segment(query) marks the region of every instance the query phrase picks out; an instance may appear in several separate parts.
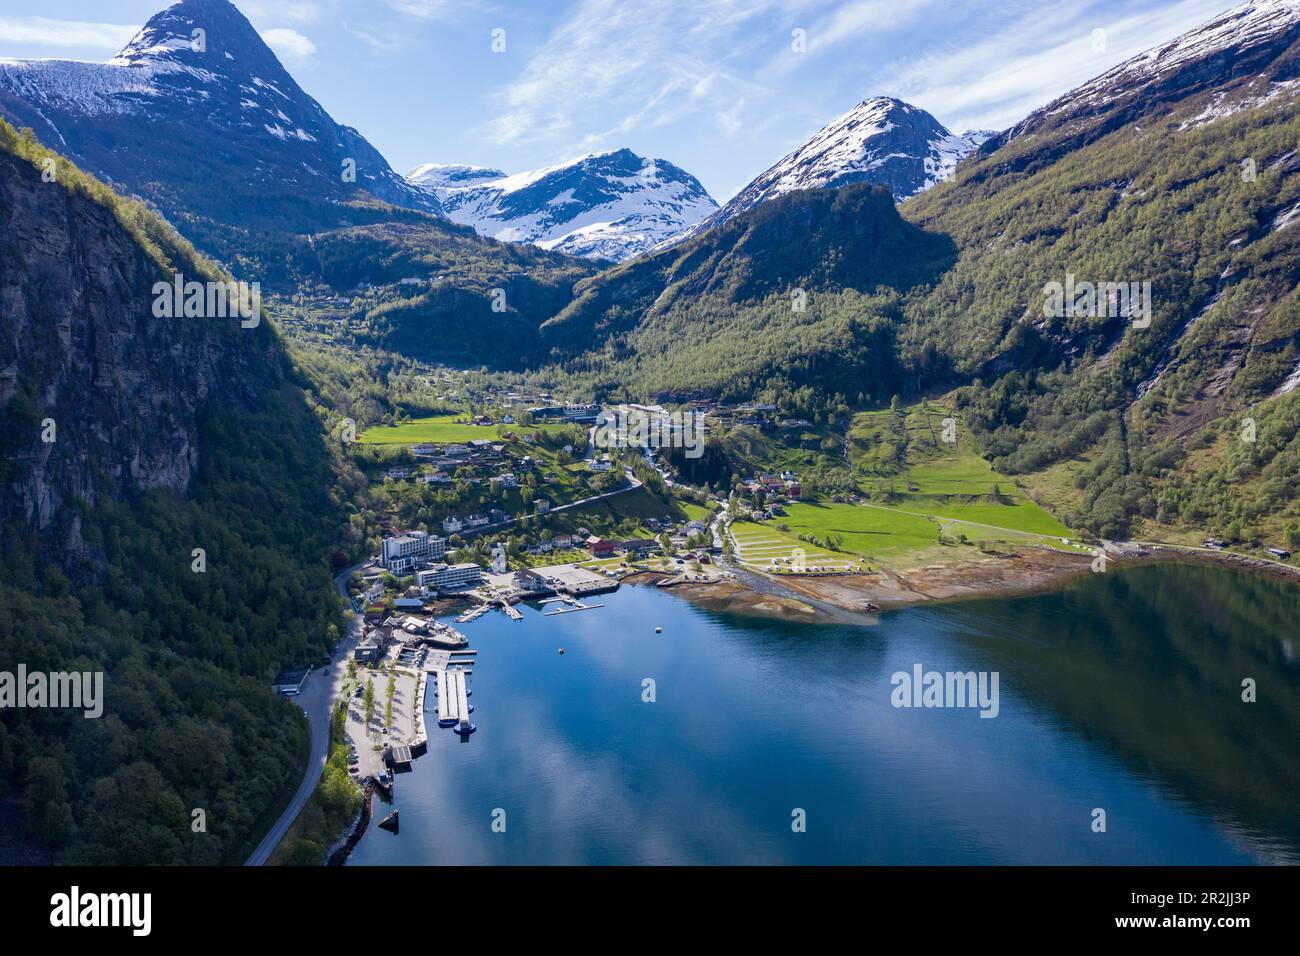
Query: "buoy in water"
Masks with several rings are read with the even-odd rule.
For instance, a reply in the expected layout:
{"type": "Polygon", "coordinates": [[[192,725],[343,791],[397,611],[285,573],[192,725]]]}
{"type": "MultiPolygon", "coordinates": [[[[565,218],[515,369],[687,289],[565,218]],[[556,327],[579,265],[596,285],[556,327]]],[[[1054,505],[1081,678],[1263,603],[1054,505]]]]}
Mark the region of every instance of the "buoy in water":
{"type": "Polygon", "coordinates": [[[558,648],[558,653],[559,655],[563,655],[565,653],[565,649],[563,647],[559,647],[561,648],[558,648]]]}
{"type": "Polygon", "coordinates": [[[662,627],[656,627],[655,629],[655,633],[658,634],[662,633],[662,627]]]}

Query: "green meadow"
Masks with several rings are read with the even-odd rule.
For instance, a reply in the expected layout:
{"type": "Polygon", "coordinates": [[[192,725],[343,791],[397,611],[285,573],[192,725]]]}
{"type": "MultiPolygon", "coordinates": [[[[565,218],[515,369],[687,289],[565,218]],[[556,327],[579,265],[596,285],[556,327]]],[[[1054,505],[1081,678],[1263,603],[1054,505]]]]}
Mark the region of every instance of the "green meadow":
{"type": "Polygon", "coordinates": [[[464,416],[452,414],[417,419],[394,426],[377,426],[366,429],[357,440],[363,444],[389,445],[394,444],[405,445],[425,443],[455,443],[478,439],[496,439],[500,432],[513,432],[517,434],[548,433],[560,432],[572,427],[559,424],[483,426],[477,426],[465,420],[464,416]]]}
{"type": "Polygon", "coordinates": [[[837,568],[863,563],[899,570],[954,559],[969,560],[1027,545],[1062,546],[1061,539],[1074,537],[1071,531],[1033,500],[1011,479],[994,471],[990,464],[974,452],[952,410],[942,405],[929,402],[906,408],[859,413],[850,425],[848,446],[854,481],[865,499],[862,503],[834,502],[823,498],[787,504],[786,515],[761,524],[737,523],[731,527],[740,558],[751,566],[766,567],[773,555],[786,555],[801,547],[808,555],[808,563],[837,568]]]}

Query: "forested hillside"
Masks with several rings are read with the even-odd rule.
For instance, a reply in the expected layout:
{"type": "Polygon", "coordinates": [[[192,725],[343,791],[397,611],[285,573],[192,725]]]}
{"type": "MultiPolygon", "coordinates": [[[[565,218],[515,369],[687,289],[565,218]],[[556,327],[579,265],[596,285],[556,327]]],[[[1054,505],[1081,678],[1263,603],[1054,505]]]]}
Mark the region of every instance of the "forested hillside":
{"type": "Polygon", "coordinates": [[[907,370],[899,364],[895,337],[908,291],[930,283],[951,265],[957,250],[946,236],[918,228],[900,218],[888,189],[859,183],[842,189],[802,191],[778,197],[681,245],[619,266],[575,286],[573,303],[542,327],[543,342],[561,359],[555,374],[587,381],[603,397],[626,395],[745,397],[777,380],[789,389],[812,385],[827,394],[837,392],[862,402],[883,401],[904,387],[907,370]]]}
{"type": "Polygon", "coordinates": [[[562,350],[590,348],[554,368],[554,379],[604,394],[662,398],[788,396],[812,388],[825,408],[952,391],[965,421],[998,471],[1019,475],[1071,525],[1111,537],[1138,534],[1202,537],[1209,531],[1246,544],[1295,540],[1300,452],[1294,427],[1300,369],[1300,177],[1297,26],[1289,17],[1245,29],[1227,14],[1195,34],[1122,66],[1002,134],[959,167],[957,177],[901,205],[899,222],[863,187],[789,194],[674,249],[625,264],[577,286],[574,304],[542,328],[562,350]],[[1077,309],[1048,311],[1050,283],[1117,283],[1150,293],[1150,315],[1135,315],[1112,296],[1077,309]],[[803,313],[790,307],[795,288],[807,293],[803,313]]]}
{"type": "Polygon", "coordinates": [[[1300,200],[1300,108],[1290,83],[1295,54],[1286,53],[1270,73],[1224,90],[1200,92],[1166,110],[1137,118],[1049,162],[1052,133],[1040,131],[965,166],[958,180],[906,205],[903,214],[919,225],[951,236],[963,252],[952,269],[909,307],[907,328],[899,335],[905,355],[936,346],[955,378],[973,383],[958,394],[996,467],[1020,473],[1045,472],[1044,487],[1061,492],[1071,518],[1106,535],[1130,534],[1145,519],[1169,526],[1279,538],[1296,516],[1297,455],[1293,374],[1300,364],[1300,234],[1291,223],[1300,200]],[[1065,281],[1068,273],[1083,281],[1150,282],[1152,307],[1149,327],[1118,314],[1044,316],[1044,284],[1065,281]]]}
{"type": "Polygon", "coordinates": [[[131,864],[240,862],[300,775],[307,730],[300,711],[270,693],[269,681],[282,666],[315,663],[336,639],[341,619],[328,565],[331,545],[342,524],[324,433],[270,325],[242,329],[237,319],[158,319],[152,312],[152,285],[176,270],[201,279],[221,275],[157,218],[0,122],[0,219],[4,224],[0,276],[5,292],[0,464],[5,488],[0,544],[0,671],[104,671],[103,717],[86,720],[80,711],[6,708],[0,714],[0,807],[23,822],[24,844],[0,849],[16,859],[47,852],[64,861],[131,864]],[[57,159],[55,181],[41,179],[48,158],[57,159]],[[204,810],[206,830],[195,832],[195,810],[204,810]],[[51,420],[58,427],[54,441],[41,440],[51,420]]]}

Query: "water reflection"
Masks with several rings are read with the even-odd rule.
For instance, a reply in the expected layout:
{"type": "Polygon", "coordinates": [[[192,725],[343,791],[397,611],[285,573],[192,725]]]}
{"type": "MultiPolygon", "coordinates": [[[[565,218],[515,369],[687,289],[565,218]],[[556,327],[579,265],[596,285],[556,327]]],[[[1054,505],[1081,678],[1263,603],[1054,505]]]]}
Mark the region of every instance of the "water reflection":
{"type": "Polygon", "coordinates": [[[479,653],[473,677],[478,732],[462,743],[445,730],[396,786],[403,830],[399,837],[372,829],[355,852],[352,863],[1243,863],[1297,858],[1297,797],[1297,666],[1285,650],[1300,611],[1300,589],[1259,578],[1195,566],[1159,565],[1089,577],[1059,594],[921,608],[885,615],[878,627],[792,623],[706,612],[652,588],[623,588],[597,610],[549,618],[529,609],[522,624],[491,614],[466,628],[479,653]],[[903,710],[890,706],[890,674],[917,664],[940,670],[995,670],[1001,673],[1001,714],[989,721],[970,710],[903,710]],[[1242,704],[1239,681],[1249,675],[1259,683],[1259,703],[1242,704]],[[1089,813],[1099,805],[1108,811],[1108,833],[1092,833],[1089,813]],[[793,811],[806,812],[807,833],[792,832],[793,811]],[[645,678],[655,680],[655,702],[642,700],[645,678]],[[490,828],[496,810],[504,811],[505,833],[490,828]]]}

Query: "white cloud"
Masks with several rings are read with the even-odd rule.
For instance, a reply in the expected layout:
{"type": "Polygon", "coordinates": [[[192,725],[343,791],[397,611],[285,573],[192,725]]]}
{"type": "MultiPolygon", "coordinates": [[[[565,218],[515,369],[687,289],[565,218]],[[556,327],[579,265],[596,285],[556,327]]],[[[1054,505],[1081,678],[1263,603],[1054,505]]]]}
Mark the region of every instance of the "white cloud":
{"type": "Polygon", "coordinates": [[[922,10],[931,4],[934,0],[857,0],[836,5],[832,11],[815,21],[808,29],[807,41],[810,53],[873,33],[882,33],[911,20],[922,10]]]}
{"type": "Polygon", "coordinates": [[[237,5],[250,21],[273,19],[302,24],[315,22],[322,16],[319,4],[313,0],[241,0],[237,5]]]}
{"type": "Polygon", "coordinates": [[[424,20],[444,19],[453,16],[457,11],[457,4],[449,0],[387,0],[387,5],[397,12],[409,17],[424,20]]]}
{"type": "Polygon", "coordinates": [[[1011,26],[968,45],[946,47],[909,62],[892,64],[890,74],[881,78],[889,93],[932,112],[951,128],[1004,128],[1027,116],[1030,112],[1131,57],[1200,24],[1223,10],[1224,0],[1182,0],[1153,11],[1113,21],[1095,13],[1088,2],[1037,8],[1035,16],[1013,16],[1011,26]],[[1095,53],[1090,45],[1093,29],[1105,30],[1105,51],[1095,53]]]}
{"type": "Polygon", "coordinates": [[[33,16],[29,17],[0,17],[0,42],[41,44],[73,48],[78,47],[87,47],[118,51],[139,31],[139,25],[130,25],[62,20],[33,16]]]}
{"type": "Polygon", "coordinates": [[[621,146],[628,132],[657,128],[692,114],[719,119],[734,115],[739,101],[764,99],[771,91],[727,68],[727,62],[758,42],[771,39],[771,30],[746,33],[746,27],[781,8],[781,0],[764,0],[743,5],[705,0],[657,0],[656,4],[634,5],[616,0],[584,0],[554,32],[498,98],[500,112],[482,131],[498,144],[547,143],[558,149],[569,150],[575,140],[582,149],[621,146]]]}
{"type": "Polygon", "coordinates": [[[311,61],[317,49],[310,39],[294,30],[287,28],[275,28],[262,32],[261,37],[287,67],[301,66],[311,61]]]}
{"type": "Polygon", "coordinates": [[[345,20],[341,25],[345,31],[363,42],[375,53],[390,53],[405,47],[407,38],[403,36],[376,33],[353,25],[345,20]]]}

